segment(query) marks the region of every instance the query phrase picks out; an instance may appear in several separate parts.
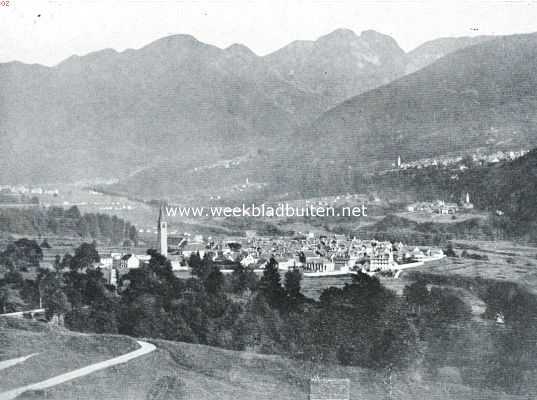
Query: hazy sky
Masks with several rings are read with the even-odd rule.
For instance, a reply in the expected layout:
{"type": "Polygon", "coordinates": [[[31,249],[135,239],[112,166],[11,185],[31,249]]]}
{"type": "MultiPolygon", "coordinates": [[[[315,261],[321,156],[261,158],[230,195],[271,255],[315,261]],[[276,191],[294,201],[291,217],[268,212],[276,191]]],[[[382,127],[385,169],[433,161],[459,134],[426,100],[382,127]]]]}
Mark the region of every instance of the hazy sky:
{"type": "Polygon", "coordinates": [[[249,0],[194,1],[162,0],[9,0],[9,6],[0,6],[0,62],[15,60],[26,62],[53,65],[73,54],[80,55],[105,48],[113,48],[120,51],[126,48],[138,48],[161,37],[178,33],[188,33],[202,41],[221,47],[226,47],[235,42],[245,44],[260,56],[269,53],[296,39],[315,39],[338,28],[349,28],[358,33],[371,28],[394,37],[403,49],[409,50],[430,39],[448,36],[471,36],[481,34],[505,34],[537,31],[537,0],[524,1],[472,0],[379,0],[375,1],[345,0],[249,0]]]}

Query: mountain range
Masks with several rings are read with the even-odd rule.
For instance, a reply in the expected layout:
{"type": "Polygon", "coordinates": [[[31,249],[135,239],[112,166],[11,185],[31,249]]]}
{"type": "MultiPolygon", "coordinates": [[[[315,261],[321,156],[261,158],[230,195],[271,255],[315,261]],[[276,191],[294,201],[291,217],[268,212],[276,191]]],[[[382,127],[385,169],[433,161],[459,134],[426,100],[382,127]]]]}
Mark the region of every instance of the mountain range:
{"type": "Polygon", "coordinates": [[[504,148],[535,146],[535,77],[531,70],[536,57],[535,34],[498,37],[447,38],[430,41],[406,54],[391,37],[369,30],[358,35],[343,28],[313,41],[296,41],[262,58],[240,43],[221,49],[184,34],[162,38],[138,50],[116,51],[109,49],[82,56],[73,56],[52,68],[15,62],[0,64],[0,147],[8,150],[0,161],[0,180],[7,183],[88,180],[99,178],[119,178],[121,189],[145,196],[173,194],[192,187],[216,188],[240,183],[244,178],[262,182],[277,191],[295,187],[321,187],[337,191],[352,187],[353,175],[390,165],[398,155],[408,160],[481,148],[504,148]],[[242,159],[231,168],[224,160],[242,159]]]}

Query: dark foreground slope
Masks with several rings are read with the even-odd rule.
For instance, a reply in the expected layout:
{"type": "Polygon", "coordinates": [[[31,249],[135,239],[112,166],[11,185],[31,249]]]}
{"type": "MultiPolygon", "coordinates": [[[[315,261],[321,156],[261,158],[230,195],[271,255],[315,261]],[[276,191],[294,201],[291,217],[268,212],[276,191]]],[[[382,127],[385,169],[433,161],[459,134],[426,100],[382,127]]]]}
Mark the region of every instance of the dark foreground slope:
{"type": "MultiPolygon", "coordinates": [[[[104,370],[50,389],[21,395],[20,399],[93,399],[97,398],[145,400],[152,399],[266,399],[308,399],[310,379],[314,377],[350,379],[351,399],[385,399],[389,389],[385,382],[384,374],[360,368],[304,363],[289,360],[282,357],[224,350],[206,346],[156,340],[151,340],[158,347],[155,352],[124,364],[104,370]]],[[[11,376],[18,376],[24,381],[33,382],[80,366],[86,355],[100,351],[101,355],[96,360],[115,356],[119,353],[130,351],[133,342],[131,338],[118,336],[82,335],[56,331],[33,324],[24,323],[8,327],[4,325],[1,329],[3,348],[10,351],[9,358],[38,351],[42,352],[41,359],[36,358],[12,368],[11,376]],[[62,348],[55,345],[63,340],[70,343],[69,353],[62,352],[62,348]],[[53,368],[46,369],[47,360],[56,360],[53,368]]],[[[399,399],[433,398],[438,399],[517,399],[517,397],[485,390],[477,390],[446,379],[435,382],[425,381],[407,372],[393,372],[392,377],[392,389],[399,399]]],[[[87,358],[87,364],[95,362],[93,356],[87,358]]],[[[12,382],[8,388],[16,387],[16,382],[12,382]]],[[[9,357],[5,350],[2,359],[9,357]]]]}

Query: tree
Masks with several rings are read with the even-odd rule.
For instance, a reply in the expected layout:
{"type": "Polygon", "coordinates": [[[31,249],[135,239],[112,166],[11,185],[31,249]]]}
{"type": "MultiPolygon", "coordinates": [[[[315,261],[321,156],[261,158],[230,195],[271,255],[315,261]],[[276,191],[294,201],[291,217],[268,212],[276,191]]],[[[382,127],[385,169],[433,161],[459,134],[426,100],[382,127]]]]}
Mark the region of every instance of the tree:
{"type": "Polygon", "coordinates": [[[245,312],[236,321],[233,327],[233,347],[238,350],[259,351],[265,353],[274,353],[281,349],[279,345],[281,341],[282,323],[279,313],[268,304],[264,296],[253,296],[248,302],[245,307],[245,312]]]}
{"type": "Polygon", "coordinates": [[[90,244],[88,243],[82,243],[75,251],[74,255],[70,262],[70,268],[73,270],[79,270],[86,269],[90,267],[95,263],[100,261],[100,257],[96,249],[95,243],[90,244]]]}
{"type": "Polygon", "coordinates": [[[118,325],[116,312],[117,308],[117,302],[107,296],[103,296],[97,299],[91,304],[90,311],[88,318],[88,324],[91,332],[100,333],[118,333],[118,325]]]}
{"type": "Polygon", "coordinates": [[[60,255],[58,254],[56,254],[54,261],[54,262],[53,266],[56,271],[60,271],[62,267],[62,260],[60,255]]]}
{"type": "Polygon", "coordinates": [[[72,261],[73,257],[71,254],[67,253],[66,252],[63,257],[60,264],[60,270],[67,269],[69,269],[71,266],[72,261]]]}
{"type": "Polygon", "coordinates": [[[77,226],[78,234],[83,238],[88,238],[92,237],[89,224],[86,218],[80,218],[78,221],[77,226]]]}
{"type": "Polygon", "coordinates": [[[73,206],[66,210],[65,213],[65,217],[77,220],[81,219],[81,214],[77,206],[73,206]]]}
{"type": "Polygon", "coordinates": [[[284,285],[288,298],[290,307],[293,308],[304,297],[301,293],[301,285],[302,275],[298,269],[292,269],[287,271],[284,278],[284,285]]]}
{"type": "Polygon", "coordinates": [[[70,304],[65,293],[61,289],[57,289],[52,292],[48,294],[43,303],[46,311],[46,317],[49,321],[54,315],[63,316],[71,309],[70,304]]]}
{"type": "Polygon", "coordinates": [[[196,252],[191,254],[189,258],[188,265],[190,266],[192,275],[197,276],[199,277],[202,261],[199,252],[196,252]]]}
{"type": "Polygon", "coordinates": [[[190,264],[192,270],[192,274],[196,276],[204,282],[214,267],[214,263],[209,253],[207,251],[204,255],[203,259],[200,258],[198,253],[192,254],[191,259],[192,264],[190,264]]]}
{"type": "Polygon", "coordinates": [[[38,282],[39,290],[43,300],[43,305],[46,311],[46,317],[49,321],[54,315],[58,315],[62,320],[65,313],[71,310],[71,305],[64,291],[64,283],[62,274],[58,272],[44,271],[42,270],[38,278],[38,282]]]}
{"type": "Polygon", "coordinates": [[[259,283],[259,290],[261,294],[267,301],[270,306],[276,308],[281,308],[285,295],[285,291],[281,284],[281,277],[278,268],[278,263],[272,256],[264,269],[263,275],[259,283]]]}
{"type": "Polygon", "coordinates": [[[135,226],[131,225],[128,230],[128,238],[136,245],[137,245],[138,239],[138,235],[137,230],[135,226]]]}
{"type": "Polygon", "coordinates": [[[422,281],[417,281],[405,287],[403,291],[403,295],[409,305],[419,314],[423,306],[429,304],[430,300],[430,295],[425,283],[422,281]]]}
{"type": "Polygon", "coordinates": [[[450,241],[447,245],[445,252],[445,255],[448,257],[457,257],[457,255],[455,251],[454,250],[453,245],[450,241]]]}
{"type": "Polygon", "coordinates": [[[86,220],[89,231],[89,235],[93,238],[98,238],[101,234],[98,217],[96,214],[85,214],[83,218],[86,220]]]}
{"type": "Polygon", "coordinates": [[[9,244],[4,252],[0,253],[0,263],[16,270],[20,270],[25,271],[29,268],[38,268],[43,257],[43,253],[41,248],[36,241],[23,238],[9,244]]]}
{"type": "Polygon", "coordinates": [[[12,287],[12,285],[5,285],[0,288],[0,313],[6,313],[18,311],[24,308],[26,305],[23,299],[22,299],[18,290],[12,287]]]}
{"type": "Polygon", "coordinates": [[[222,273],[218,267],[213,267],[211,271],[208,275],[204,283],[206,290],[209,295],[217,295],[222,292],[224,284],[224,277],[222,273]]]}
{"type": "Polygon", "coordinates": [[[158,278],[160,278],[163,283],[170,285],[174,285],[178,279],[177,279],[173,273],[171,262],[164,256],[154,249],[147,250],[147,254],[151,256],[148,266],[150,271],[156,274],[158,278]]]}
{"type": "Polygon", "coordinates": [[[231,289],[233,293],[241,294],[248,290],[252,291],[256,290],[258,278],[254,271],[250,269],[245,267],[240,263],[233,271],[231,277],[231,289]]]}

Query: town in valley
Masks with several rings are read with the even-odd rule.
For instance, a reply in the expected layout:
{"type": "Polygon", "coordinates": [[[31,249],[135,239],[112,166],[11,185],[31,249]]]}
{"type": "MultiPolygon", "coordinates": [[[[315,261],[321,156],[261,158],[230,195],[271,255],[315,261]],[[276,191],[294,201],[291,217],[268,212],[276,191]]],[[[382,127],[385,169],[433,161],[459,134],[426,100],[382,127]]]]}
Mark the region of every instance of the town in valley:
{"type": "Polygon", "coordinates": [[[89,2],[26,0],[0,5],[0,32],[6,39],[0,51],[0,224],[0,400],[182,400],[357,400],[525,400],[537,398],[537,234],[537,2],[454,1],[324,2],[173,0],[146,2],[96,0],[89,2]]]}

